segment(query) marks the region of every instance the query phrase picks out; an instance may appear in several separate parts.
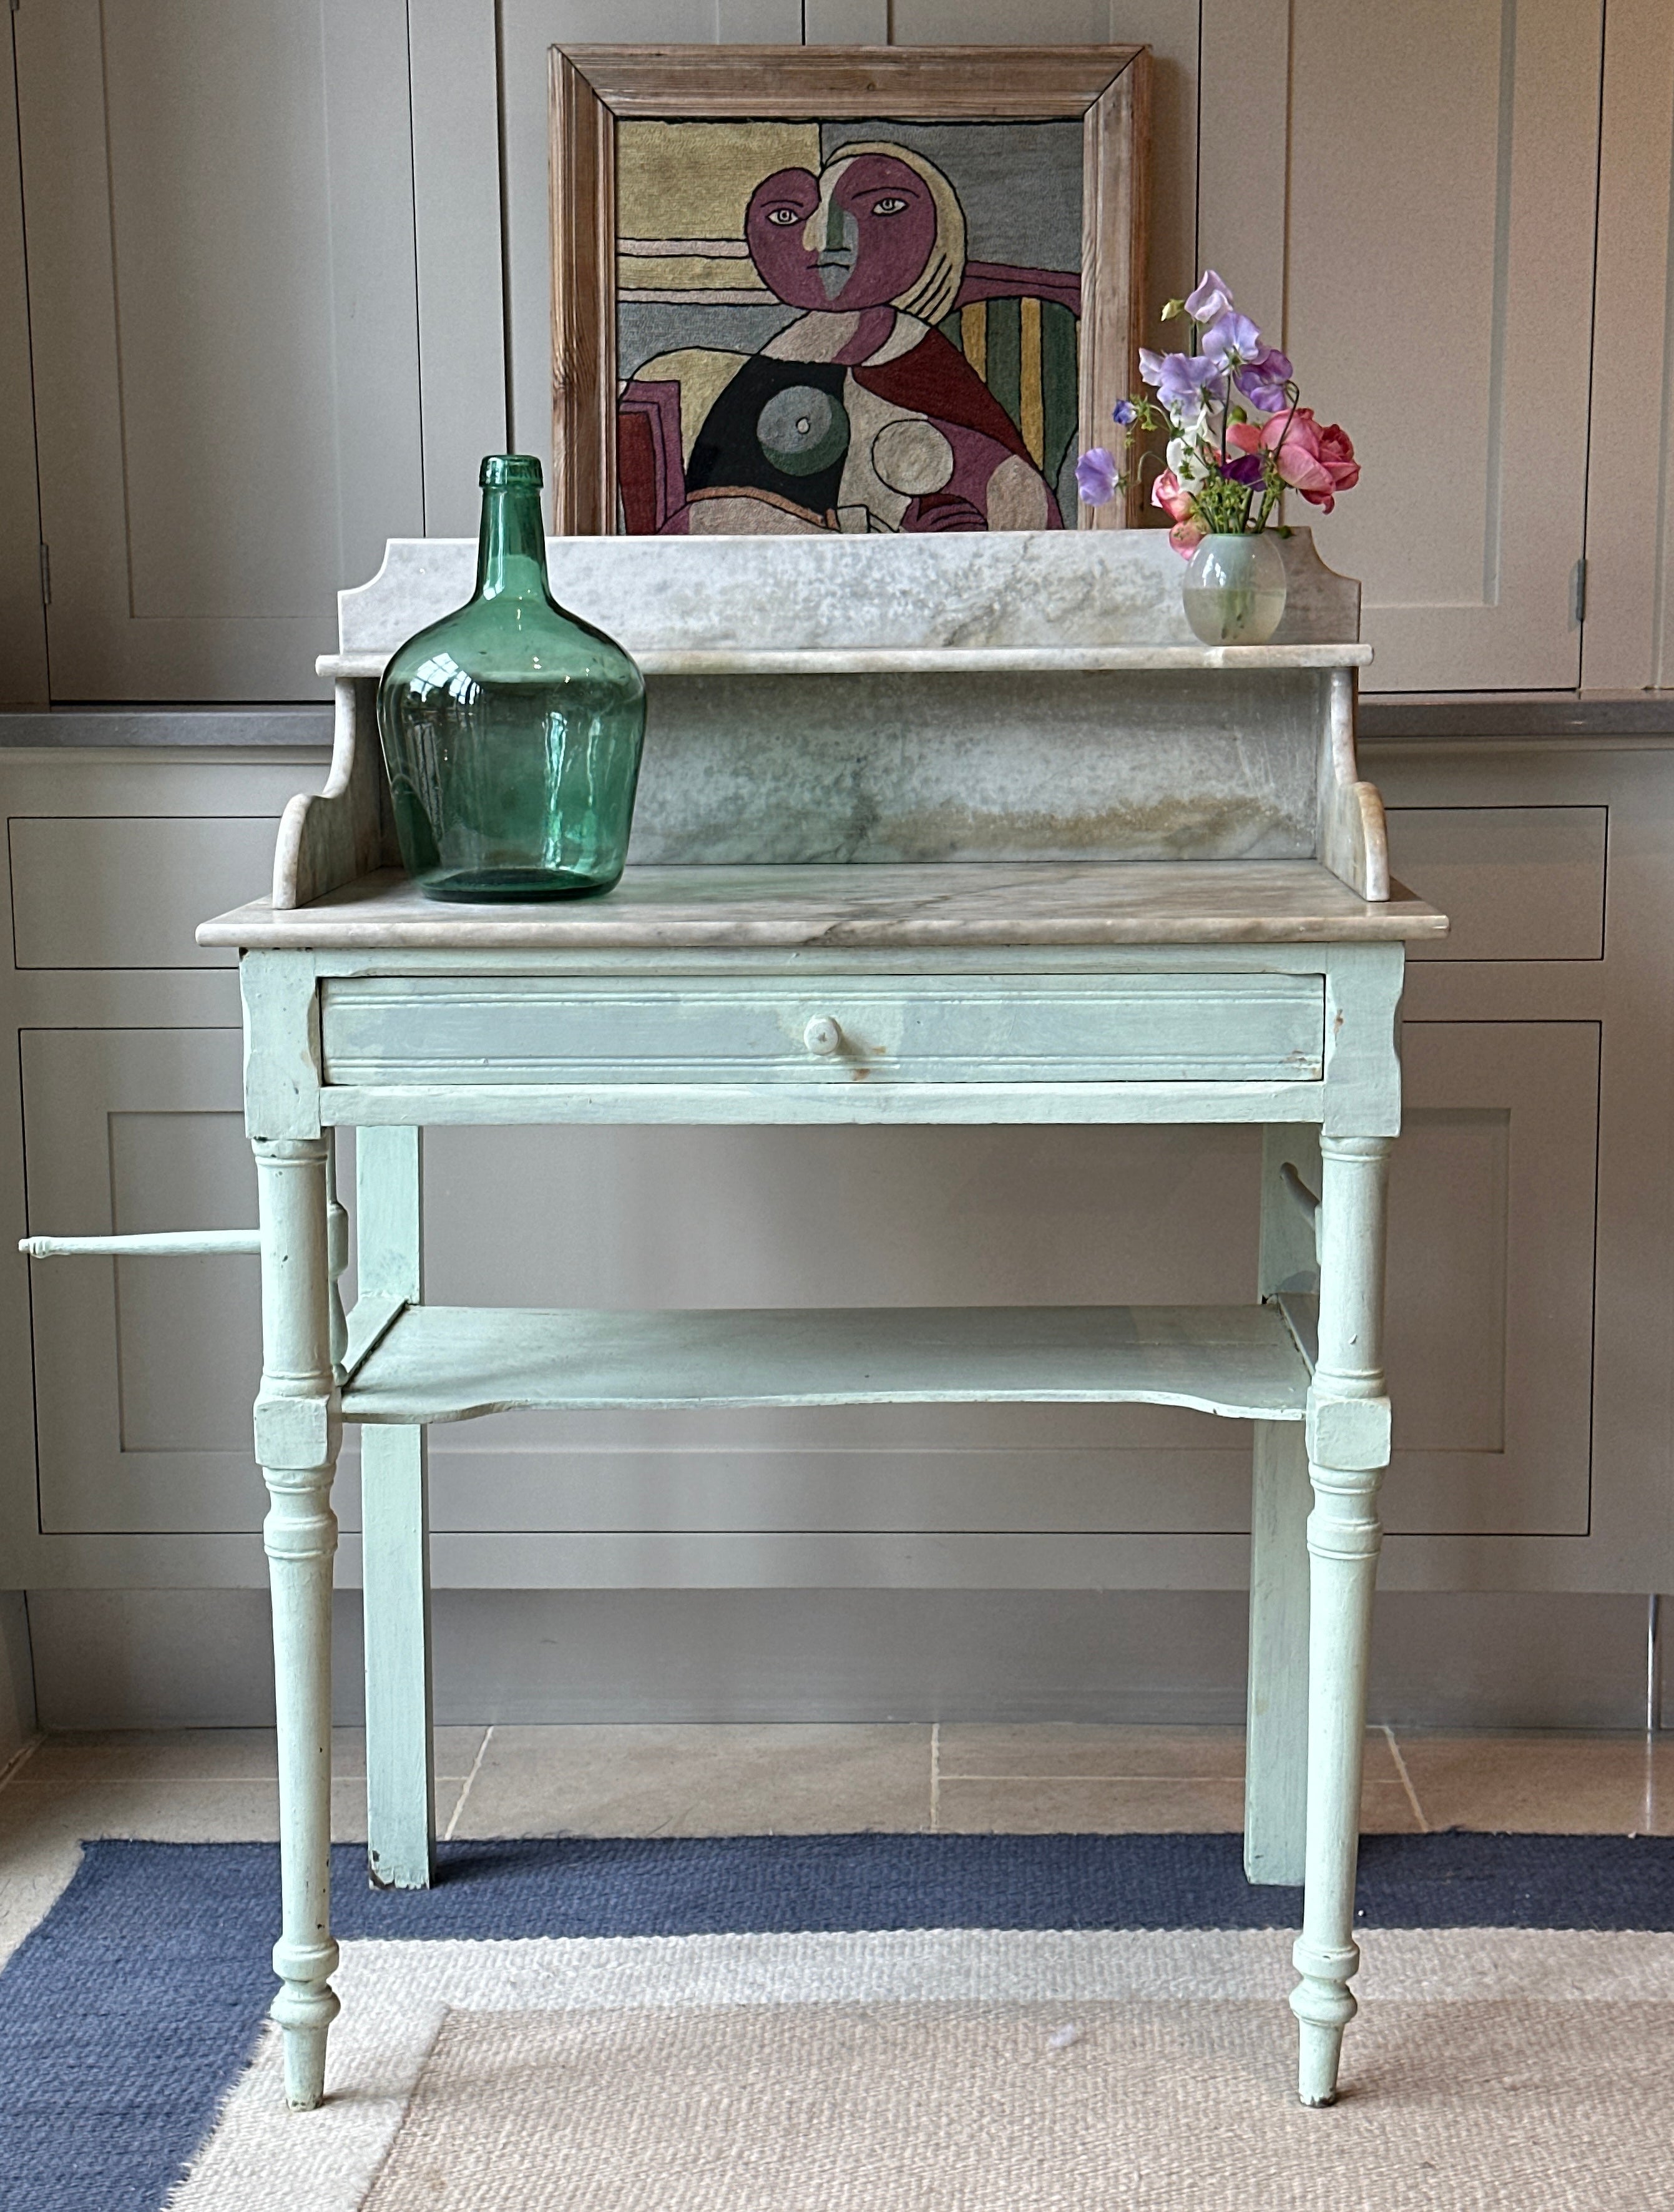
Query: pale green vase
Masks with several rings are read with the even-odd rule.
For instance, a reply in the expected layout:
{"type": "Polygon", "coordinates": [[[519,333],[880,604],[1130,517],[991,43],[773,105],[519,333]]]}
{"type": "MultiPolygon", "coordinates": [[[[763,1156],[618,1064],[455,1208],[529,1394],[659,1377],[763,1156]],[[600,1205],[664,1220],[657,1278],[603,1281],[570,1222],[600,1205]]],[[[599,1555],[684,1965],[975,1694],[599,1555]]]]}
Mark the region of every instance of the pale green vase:
{"type": "Polygon", "coordinates": [[[1210,646],[1260,644],[1271,640],[1283,619],[1287,597],[1287,573],[1274,532],[1265,532],[1207,535],[1193,553],[1183,582],[1183,603],[1188,622],[1198,637],[1210,646]]]}

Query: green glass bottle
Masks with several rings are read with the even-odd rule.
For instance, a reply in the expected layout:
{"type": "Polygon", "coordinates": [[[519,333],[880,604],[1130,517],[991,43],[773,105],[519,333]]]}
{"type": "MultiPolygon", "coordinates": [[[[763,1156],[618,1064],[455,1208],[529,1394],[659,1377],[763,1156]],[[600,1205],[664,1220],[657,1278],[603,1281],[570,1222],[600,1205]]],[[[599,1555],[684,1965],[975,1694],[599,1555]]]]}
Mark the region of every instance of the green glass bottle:
{"type": "Polygon", "coordinates": [[[380,685],[377,710],[400,846],[408,872],[429,896],[461,902],[540,900],[608,891],[621,878],[626,858],[643,739],[646,691],[635,662],[601,631],[556,605],[548,586],[539,459],[516,454],[488,456],[482,464],[482,510],[476,588],[470,603],[411,637],[391,659],[380,685]]]}

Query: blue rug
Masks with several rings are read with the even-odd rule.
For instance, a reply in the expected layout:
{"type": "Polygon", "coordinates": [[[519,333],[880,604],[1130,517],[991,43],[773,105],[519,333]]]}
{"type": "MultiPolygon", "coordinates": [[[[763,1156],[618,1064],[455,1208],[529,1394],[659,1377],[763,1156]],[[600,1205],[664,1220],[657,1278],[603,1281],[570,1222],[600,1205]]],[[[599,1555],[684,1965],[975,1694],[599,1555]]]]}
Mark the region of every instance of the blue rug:
{"type": "MultiPolygon", "coordinates": [[[[1298,1924],[1300,1892],[1247,1887],[1237,1836],[867,1837],[477,1843],[443,1847],[439,1887],[425,1894],[369,1890],[360,1850],[336,1853],[336,1923],[342,1938],[485,1942],[494,1939],[666,1936],[917,1929],[1265,1929],[1298,1924]]],[[[267,1846],[94,1842],[65,1893],[0,1976],[0,2203],[9,2212],[157,2212],[209,2130],[227,2089],[246,2063],[270,2002],[277,1888],[276,1851],[267,1846]]],[[[1376,1928],[1674,1931],[1674,1839],[1456,1834],[1366,1838],[1361,1856],[1358,1917],[1376,1928]]]]}

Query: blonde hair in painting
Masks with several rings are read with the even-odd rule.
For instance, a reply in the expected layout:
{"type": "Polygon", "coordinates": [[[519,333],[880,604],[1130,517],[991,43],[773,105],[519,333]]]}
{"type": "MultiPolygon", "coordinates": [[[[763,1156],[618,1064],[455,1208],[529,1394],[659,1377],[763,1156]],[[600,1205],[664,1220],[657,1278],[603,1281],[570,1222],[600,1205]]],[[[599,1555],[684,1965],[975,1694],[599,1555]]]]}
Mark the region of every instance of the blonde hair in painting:
{"type": "Polygon", "coordinates": [[[933,326],[953,309],[963,277],[966,256],[966,225],[963,211],[951,181],[932,161],[907,146],[891,142],[852,142],[836,148],[827,167],[864,155],[889,155],[904,163],[923,180],[931,194],[937,217],[936,235],[925,266],[907,291],[894,299],[893,306],[933,326]]]}

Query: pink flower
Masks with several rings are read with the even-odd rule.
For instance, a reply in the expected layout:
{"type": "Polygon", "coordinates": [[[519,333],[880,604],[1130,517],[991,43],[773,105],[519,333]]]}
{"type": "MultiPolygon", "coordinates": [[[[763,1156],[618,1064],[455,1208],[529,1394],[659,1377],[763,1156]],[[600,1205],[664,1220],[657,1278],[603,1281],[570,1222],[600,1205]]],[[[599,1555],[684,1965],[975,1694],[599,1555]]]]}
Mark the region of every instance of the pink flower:
{"type": "MultiPolygon", "coordinates": [[[[1337,424],[1331,424],[1317,430],[1319,462],[1332,477],[1331,495],[1354,488],[1359,480],[1360,470],[1350,437],[1337,424]]],[[[1306,494],[1329,512],[1333,502],[1330,494],[1322,500],[1316,495],[1306,494]]]]}
{"type": "Polygon", "coordinates": [[[1298,408],[1289,414],[1275,414],[1265,425],[1232,424],[1228,432],[1228,443],[1247,453],[1271,453],[1282,481],[1326,513],[1331,510],[1336,492],[1350,489],[1357,483],[1360,472],[1350,441],[1339,425],[1318,426],[1312,409],[1298,408]]]}
{"type": "Polygon", "coordinates": [[[1193,515],[1176,522],[1168,533],[1169,544],[1182,558],[1189,558],[1203,538],[1209,534],[1207,526],[1199,519],[1193,515]]]}
{"type": "Polygon", "coordinates": [[[1154,482],[1151,495],[1152,502],[1170,514],[1177,525],[1184,525],[1192,520],[1194,512],[1192,499],[1183,488],[1176,473],[1171,469],[1160,473],[1154,482]]]}

